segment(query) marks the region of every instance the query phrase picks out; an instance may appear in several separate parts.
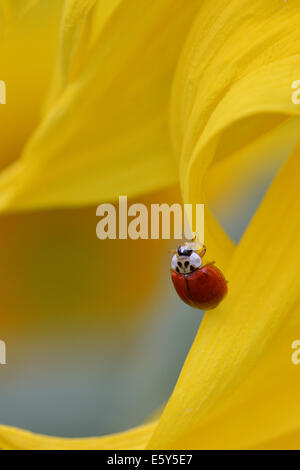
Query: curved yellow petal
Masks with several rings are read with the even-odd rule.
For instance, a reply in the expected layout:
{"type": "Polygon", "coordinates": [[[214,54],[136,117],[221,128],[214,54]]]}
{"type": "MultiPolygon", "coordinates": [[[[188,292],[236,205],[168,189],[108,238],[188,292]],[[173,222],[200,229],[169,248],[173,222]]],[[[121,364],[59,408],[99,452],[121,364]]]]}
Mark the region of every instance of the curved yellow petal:
{"type": "Polygon", "coordinates": [[[297,391],[300,384],[299,373],[291,361],[291,344],[299,330],[300,322],[299,298],[300,286],[300,243],[298,234],[300,229],[300,200],[298,196],[298,184],[300,144],[276,178],[235,252],[227,270],[230,287],[228,297],[218,309],[206,315],[187,359],[176,387],[149,445],[152,448],[257,448],[263,441],[291,431],[299,425],[300,409],[297,391]]]}
{"type": "Polygon", "coordinates": [[[78,438],[71,439],[46,436],[33,433],[13,427],[0,425],[0,448],[4,450],[111,450],[140,450],[144,449],[156,425],[156,422],[142,426],[138,427],[128,431],[107,436],[86,438],[78,438]]]}
{"type": "MultiPolygon", "coordinates": [[[[240,199],[246,200],[249,194],[256,191],[258,186],[271,179],[293,150],[299,139],[299,133],[300,117],[296,116],[285,119],[279,124],[255,140],[245,147],[239,148],[236,152],[212,165],[208,173],[206,180],[206,189],[205,193],[208,201],[214,208],[225,211],[232,210],[238,205],[237,210],[240,210],[240,199]]],[[[267,116],[261,115],[262,119],[265,120],[267,116]]],[[[258,117],[254,116],[256,122],[258,117]]]]}
{"type": "MultiPolygon", "coordinates": [[[[218,0],[212,9],[207,1],[200,10],[189,34],[178,68],[173,91],[171,117],[173,142],[179,160],[181,183],[185,202],[208,202],[204,192],[211,179],[208,174],[216,163],[227,165],[224,161],[241,152],[248,156],[245,160],[249,160],[251,147],[259,140],[264,143],[264,136],[282,124],[291,116],[299,116],[300,107],[292,103],[292,83],[297,79],[300,48],[297,8],[296,0],[278,5],[269,0],[261,4],[254,3],[249,0],[232,0],[224,5],[223,0],[218,0]]],[[[236,167],[238,177],[242,173],[249,175],[249,168],[257,166],[249,162],[240,169],[241,162],[236,167]]],[[[232,176],[228,182],[236,184],[232,176]]],[[[223,184],[223,190],[228,188],[223,184]]]]}
{"type": "MultiPolygon", "coordinates": [[[[292,84],[297,77],[297,69],[300,57],[300,47],[298,21],[295,0],[280,6],[270,0],[260,4],[254,4],[249,0],[232,0],[224,5],[223,0],[218,0],[212,9],[210,3],[205,1],[194,22],[179,63],[173,89],[171,107],[172,140],[179,162],[180,176],[184,202],[195,203],[207,203],[209,199],[209,181],[213,181],[209,174],[217,163],[226,165],[225,160],[232,160],[226,164],[229,172],[235,167],[235,176],[242,180],[245,176],[251,180],[250,168],[255,177],[255,165],[250,163],[251,149],[258,140],[267,150],[271,139],[265,139],[265,135],[285,123],[287,118],[300,115],[300,107],[292,103],[292,84]],[[241,153],[245,154],[244,164],[241,159],[233,161],[232,156],[241,153]]],[[[217,227],[210,224],[211,216],[205,218],[205,237],[209,251],[220,263],[221,267],[225,267],[232,251],[229,240],[224,233],[219,237],[219,242],[215,243],[214,236],[217,227]]],[[[228,181],[237,194],[242,185],[231,176],[228,181]]],[[[224,182],[220,189],[228,189],[224,182]]],[[[265,165],[268,171],[272,164],[265,165]]],[[[220,194],[219,199],[223,199],[224,193],[220,194]]],[[[221,182],[226,174],[221,174],[221,182]]],[[[221,235],[222,230],[217,228],[221,235]]]]}
{"type": "Polygon", "coordinates": [[[61,31],[60,52],[51,95],[40,124],[28,142],[21,158],[0,175],[0,207],[6,209],[42,207],[58,205],[81,205],[115,198],[120,194],[131,196],[173,184],[177,179],[177,171],[170,152],[168,126],[168,105],[174,70],[184,39],[201,0],[184,1],[158,0],[151,2],[144,0],[113,2],[113,7],[99,13],[92,1],[76,0],[67,3],[61,31]]]}
{"type": "MultiPolygon", "coordinates": [[[[245,119],[252,116],[257,123],[256,134],[244,132],[243,141],[238,144],[249,152],[253,141],[261,136],[261,119],[257,118],[263,113],[266,125],[270,125],[270,121],[274,120],[272,113],[280,116],[284,114],[298,117],[300,113],[300,107],[294,105],[290,100],[287,91],[295,73],[296,68],[300,58],[300,54],[287,60],[275,62],[247,76],[232,86],[224,98],[217,106],[204,129],[199,140],[195,141],[194,146],[191,150],[189,162],[185,161],[188,157],[185,152],[182,157],[185,165],[189,167],[182,184],[186,195],[189,199],[199,192],[199,172],[203,173],[207,164],[228,158],[228,148],[222,145],[222,138],[225,132],[232,135],[239,133],[245,119]],[[272,77],[275,77],[276,83],[281,85],[273,96],[268,86],[272,77]],[[247,91],[251,88],[251,93],[247,91]]],[[[194,131],[193,126],[198,124],[199,115],[191,118],[191,127],[194,131]]]]}

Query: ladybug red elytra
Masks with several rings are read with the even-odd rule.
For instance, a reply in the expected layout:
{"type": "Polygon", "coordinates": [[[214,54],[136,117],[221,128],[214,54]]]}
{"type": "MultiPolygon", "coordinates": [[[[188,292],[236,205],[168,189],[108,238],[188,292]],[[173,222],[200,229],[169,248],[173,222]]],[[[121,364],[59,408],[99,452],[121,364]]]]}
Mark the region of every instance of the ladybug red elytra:
{"type": "Polygon", "coordinates": [[[187,242],[179,247],[171,262],[171,276],[176,291],[179,296],[184,302],[193,307],[203,310],[213,309],[218,305],[225,296],[227,292],[227,283],[221,271],[215,266],[213,262],[202,265],[202,259],[207,251],[205,245],[200,251],[193,248],[193,244],[187,242]]]}

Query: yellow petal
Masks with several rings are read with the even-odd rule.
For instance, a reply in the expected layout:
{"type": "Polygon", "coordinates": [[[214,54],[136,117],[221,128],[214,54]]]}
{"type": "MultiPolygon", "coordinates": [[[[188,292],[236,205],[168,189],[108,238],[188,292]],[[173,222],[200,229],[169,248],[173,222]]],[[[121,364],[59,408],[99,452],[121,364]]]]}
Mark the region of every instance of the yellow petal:
{"type": "Polygon", "coordinates": [[[88,28],[96,0],[66,0],[64,4],[61,33],[57,60],[55,65],[51,88],[47,101],[46,110],[53,105],[54,100],[59,98],[73,73],[75,65],[81,59],[77,56],[83,56],[88,47],[88,28]]]}
{"type": "MultiPolygon", "coordinates": [[[[256,447],[280,439],[280,434],[292,434],[297,431],[298,408],[293,416],[284,414],[277,420],[271,420],[275,407],[264,406],[264,401],[258,402],[261,397],[265,400],[273,389],[260,391],[258,384],[264,387],[263,374],[267,369],[264,357],[271,360],[272,346],[276,346],[274,354],[279,358],[286,349],[279,349],[299,325],[299,312],[294,306],[299,296],[300,245],[297,241],[300,225],[300,210],[295,179],[299,169],[297,156],[291,159],[280,174],[234,255],[227,273],[230,280],[230,291],[227,299],[218,310],[206,317],[187,360],[176,388],[149,446],[153,448],[218,448],[222,443],[225,448],[240,447],[256,447]],[[255,423],[243,403],[251,402],[254,396],[260,413],[266,413],[258,435],[260,442],[255,442],[255,423]],[[241,427],[243,423],[235,414],[235,427],[227,418],[240,407],[249,425],[245,430],[241,427]],[[288,226],[278,225],[278,218],[289,221],[288,226]],[[217,422],[221,430],[216,433],[219,428],[210,424],[217,422]],[[285,332],[280,338],[280,326],[285,332]],[[290,259],[285,256],[289,247],[290,259]],[[279,212],[274,211],[274,201],[279,212]],[[246,397],[241,391],[248,391],[246,397]]],[[[176,120],[173,135],[181,157],[182,183],[186,201],[200,201],[204,193],[204,181],[212,162],[226,158],[232,151],[219,152],[218,144],[224,129],[232,129],[233,124],[259,114],[298,115],[300,110],[288,101],[290,85],[299,59],[299,34],[295,18],[295,1],[281,7],[270,1],[258,6],[248,1],[232,1],[224,8],[223,2],[217,1],[214,7],[214,18],[208,10],[208,2],[204,3],[190,39],[201,31],[203,39],[201,44],[203,55],[195,54],[194,61],[187,61],[191,66],[189,80],[185,83],[187,72],[183,66],[184,100],[178,92],[176,120]],[[214,91],[212,84],[220,67],[222,54],[227,60],[227,69],[214,91]],[[202,63],[209,72],[200,82],[202,63]],[[276,85],[275,93],[267,88],[274,77],[276,85]],[[239,37],[252,44],[247,47],[239,37]],[[204,28],[205,35],[200,27],[201,20],[204,28]]],[[[244,135],[239,143],[240,147],[259,137],[262,131],[254,126],[253,133],[244,135]]],[[[191,48],[188,41],[190,54],[197,52],[197,47],[191,48]]],[[[267,124],[267,129],[272,128],[273,116],[267,124]]],[[[285,380],[286,368],[279,377],[285,380]]],[[[33,182],[38,167],[32,171],[33,182]]],[[[213,237],[212,223],[208,222],[213,237]]],[[[284,397],[295,398],[291,394],[284,397]]]]}
{"type": "Polygon", "coordinates": [[[299,450],[300,433],[300,429],[298,426],[295,430],[289,433],[281,435],[280,437],[276,438],[263,442],[261,446],[257,446],[255,450],[299,450]]]}
{"type": "Polygon", "coordinates": [[[6,23],[7,24],[14,20],[18,19],[22,15],[26,13],[37,4],[39,0],[1,0],[0,3],[0,8],[2,11],[4,15],[6,23]]]}
{"type": "MultiPolygon", "coordinates": [[[[291,86],[297,75],[297,65],[300,51],[299,30],[296,25],[298,20],[295,1],[279,6],[270,1],[258,5],[248,0],[233,0],[224,6],[224,1],[218,0],[212,9],[208,1],[202,6],[193,25],[180,60],[173,90],[171,112],[172,138],[179,162],[181,184],[184,202],[195,203],[207,202],[206,191],[212,166],[218,162],[223,162],[234,154],[243,151],[247,156],[245,160],[250,160],[249,154],[254,142],[261,138],[265,145],[264,135],[282,123],[289,116],[299,115],[300,107],[293,104],[291,99],[292,91],[291,86]]],[[[209,251],[220,263],[221,267],[225,267],[233,248],[224,233],[219,237],[219,243],[214,242],[216,226],[211,226],[211,216],[205,218],[205,236],[209,251]]],[[[241,175],[241,163],[236,166],[235,177],[241,175]]],[[[242,166],[247,177],[250,164],[242,166]]],[[[239,183],[229,178],[232,187],[239,183]]],[[[232,169],[232,161],[227,166],[232,169]]],[[[228,189],[224,183],[222,189],[228,189]]],[[[217,232],[222,233],[219,227],[217,232]]]]}
{"type": "Polygon", "coordinates": [[[3,10],[4,3],[0,1],[0,79],[6,83],[6,104],[0,104],[1,149],[0,164],[0,172],[4,171],[9,165],[18,160],[25,143],[39,122],[41,109],[49,84],[56,53],[59,28],[59,22],[61,11],[61,0],[48,0],[34,3],[10,0],[5,3],[10,7],[9,11],[5,11],[6,20],[1,23],[1,14],[3,10]]]}
{"type": "Polygon", "coordinates": [[[148,447],[155,448],[238,448],[258,447],[263,441],[294,430],[300,423],[300,408],[297,391],[300,384],[299,372],[291,362],[291,344],[299,330],[300,322],[299,296],[300,282],[300,241],[298,236],[300,228],[300,200],[298,196],[298,183],[300,146],[299,145],[272,185],[234,254],[227,271],[227,276],[230,282],[228,297],[218,309],[206,315],[174,391],[148,447]]]}
{"type": "MultiPolygon", "coordinates": [[[[206,195],[207,199],[214,209],[225,212],[229,210],[241,210],[241,197],[244,203],[251,193],[255,192],[263,184],[271,180],[285,160],[291,153],[299,139],[299,132],[300,118],[297,116],[288,118],[255,140],[245,147],[241,147],[234,153],[212,165],[207,176],[206,187],[206,195]]],[[[267,116],[263,115],[261,119],[265,120],[267,116]]],[[[255,116],[255,121],[258,121],[258,116],[255,116]]],[[[233,134],[229,132],[228,137],[233,134]]]]}
{"type": "MultiPolygon", "coordinates": [[[[299,170],[296,154],[276,181],[240,244],[236,249],[226,271],[226,277],[229,281],[229,295],[220,308],[206,316],[182,372],[181,376],[150,443],[149,448],[218,448],[222,446],[229,448],[258,445],[250,431],[244,429],[230,398],[255,367],[283,323],[298,295],[299,287],[299,255],[300,245],[294,242],[299,230],[299,201],[297,206],[297,183],[295,179],[299,170]],[[293,243],[291,258],[286,262],[286,252],[293,243]],[[231,414],[221,419],[232,403],[231,414]],[[233,415],[236,426],[231,427],[229,418],[233,415]],[[288,223],[288,227],[278,222],[280,218],[288,223]]],[[[291,84],[297,77],[297,66],[300,56],[300,33],[297,27],[296,2],[289,2],[288,8],[269,2],[257,5],[247,0],[239,1],[232,0],[225,8],[222,1],[216,2],[213,16],[207,1],[199,12],[185,47],[177,74],[172,103],[173,140],[179,158],[181,181],[185,202],[205,202],[205,183],[211,167],[216,161],[221,163],[237,152],[245,152],[245,160],[251,156],[251,146],[261,138],[268,149],[268,141],[263,136],[284,123],[287,116],[299,116],[300,109],[291,102],[291,84]]],[[[288,414],[287,422],[280,428],[280,423],[263,428],[257,435],[257,440],[269,439],[272,428],[278,433],[296,426],[288,414]]],[[[298,117],[292,124],[296,133],[299,128],[298,117]]],[[[213,251],[218,252],[218,247],[212,242],[213,251]]],[[[248,407],[248,418],[253,407],[248,407]]]]}
{"type": "Polygon", "coordinates": [[[36,434],[16,428],[8,426],[0,426],[0,448],[4,450],[111,450],[120,450],[124,449],[133,450],[137,450],[144,449],[152,433],[156,424],[155,422],[124,432],[108,436],[76,439],[58,438],[36,434]]]}
{"type": "Polygon", "coordinates": [[[4,209],[39,207],[54,205],[80,205],[115,198],[120,194],[131,196],[173,184],[177,179],[177,171],[170,152],[168,126],[168,105],[174,70],[184,40],[200,0],[184,1],[161,0],[149,3],[145,0],[135,0],[131,2],[114,2],[114,8],[104,11],[105,19],[94,9],[92,1],[69,1],[62,27],[58,69],[61,71],[55,75],[55,85],[42,121],[27,144],[22,157],[0,176],[0,206],[4,209]],[[95,21],[94,12],[98,15],[95,21]]]}
{"type": "MultiPolygon", "coordinates": [[[[172,140],[178,157],[184,202],[208,202],[206,191],[213,165],[218,163],[226,165],[225,161],[237,153],[244,152],[249,163],[240,164],[236,165],[235,177],[241,175],[241,165],[245,174],[249,175],[248,169],[256,167],[250,161],[250,151],[256,141],[262,139],[263,144],[267,146],[264,136],[283,123],[290,116],[299,116],[300,108],[292,103],[292,84],[297,77],[297,70],[300,57],[300,34],[297,25],[299,19],[296,0],[278,5],[271,1],[267,1],[262,4],[254,3],[249,0],[232,0],[224,5],[223,0],[218,0],[212,10],[210,2],[204,2],[194,22],[178,66],[172,97],[171,115],[172,127],[172,140]]],[[[224,247],[211,242],[214,230],[210,225],[210,220],[206,217],[205,222],[206,239],[211,251],[218,258],[229,243],[223,235],[224,247]]],[[[231,177],[228,182],[233,186],[238,183],[231,177]]],[[[231,161],[228,165],[228,172],[234,167],[231,161]]],[[[227,185],[223,183],[222,189],[227,189],[227,185]]]]}

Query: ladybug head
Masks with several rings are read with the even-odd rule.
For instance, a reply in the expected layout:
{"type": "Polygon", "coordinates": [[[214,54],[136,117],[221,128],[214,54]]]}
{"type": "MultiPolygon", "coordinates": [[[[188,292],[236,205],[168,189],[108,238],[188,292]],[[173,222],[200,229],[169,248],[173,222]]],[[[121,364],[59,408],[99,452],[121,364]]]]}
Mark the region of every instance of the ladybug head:
{"type": "Polygon", "coordinates": [[[185,256],[189,257],[193,252],[193,250],[189,247],[186,245],[183,245],[179,246],[177,251],[179,256],[185,256]]]}
{"type": "Polygon", "coordinates": [[[177,253],[173,257],[171,263],[171,269],[176,272],[184,274],[188,274],[192,272],[201,267],[202,263],[201,257],[196,251],[192,249],[187,245],[182,245],[178,247],[177,253]]]}

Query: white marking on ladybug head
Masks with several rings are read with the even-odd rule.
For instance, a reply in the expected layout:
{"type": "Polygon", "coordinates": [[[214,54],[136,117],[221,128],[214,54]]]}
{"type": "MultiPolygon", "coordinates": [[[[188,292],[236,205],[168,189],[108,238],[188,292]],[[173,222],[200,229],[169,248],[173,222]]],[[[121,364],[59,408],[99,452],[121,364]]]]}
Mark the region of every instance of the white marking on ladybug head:
{"type": "Polygon", "coordinates": [[[172,258],[171,265],[171,269],[174,271],[176,271],[177,263],[177,256],[175,253],[174,256],[172,258]]]}
{"type": "Polygon", "coordinates": [[[177,254],[174,255],[171,262],[171,269],[179,273],[186,274],[192,273],[192,272],[201,267],[202,263],[201,257],[196,252],[192,252],[189,256],[181,256],[177,254]]]}
{"type": "Polygon", "coordinates": [[[198,253],[194,252],[189,257],[191,265],[196,269],[200,268],[202,265],[202,260],[198,253]]]}

